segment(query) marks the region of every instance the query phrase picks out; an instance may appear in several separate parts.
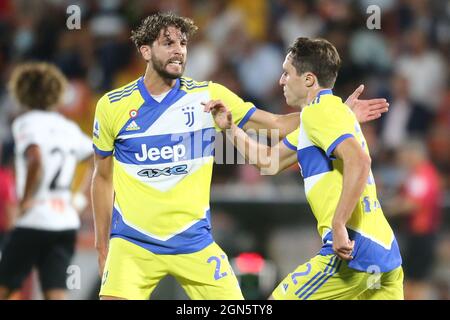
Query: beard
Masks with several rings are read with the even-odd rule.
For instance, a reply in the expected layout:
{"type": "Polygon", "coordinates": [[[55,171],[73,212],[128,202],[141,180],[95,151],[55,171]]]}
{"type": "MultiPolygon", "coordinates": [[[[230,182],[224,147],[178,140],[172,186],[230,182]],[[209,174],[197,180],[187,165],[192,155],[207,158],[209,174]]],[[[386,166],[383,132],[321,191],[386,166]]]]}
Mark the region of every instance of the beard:
{"type": "Polygon", "coordinates": [[[172,80],[180,78],[183,74],[185,66],[183,63],[181,66],[181,71],[177,73],[172,73],[167,71],[165,68],[169,63],[169,61],[165,62],[165,63],[162,61],[158,59],[153,55],[152,56],[151,62],[153,67],[153,68],[158,74],[161,78],[166,79],[170,79],[172,80]]]}

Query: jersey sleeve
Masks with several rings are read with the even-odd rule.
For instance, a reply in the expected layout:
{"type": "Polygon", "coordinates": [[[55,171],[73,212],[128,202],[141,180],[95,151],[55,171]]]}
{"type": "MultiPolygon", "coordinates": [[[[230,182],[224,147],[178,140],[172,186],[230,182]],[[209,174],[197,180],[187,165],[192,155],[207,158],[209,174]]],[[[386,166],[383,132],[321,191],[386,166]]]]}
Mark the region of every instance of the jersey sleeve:
{"type": "Polygon", "coordinates": [[[227,88],[219,84],[211,82],[210,87],[211,99],[216,100],[221,100],[227,107],[231,112],[233,119],[234,123],[241,128],[247,123],[251,116],[256,110],[256,108],[253,104],[249,102],[245,102],[237,95],[227,88]]]}
{"type": "Polygon", "coordinates": [[[112,155],[114,147],[114,137],[112,133],[111,126],[112,122],[110,118],[110,113],[108,113],[108,109],[110,104],[106,96],[103,96],[98,102],[96,108],[95,116],[93,126],[93,146],[96,153],[102,156],[106,157],[112,155]]]}
{"type": "Polygon", "coordinates": [[[329,158],[334,158],[332,154],[335,149],[340,143],[346,139],[354,136],[355,126],[355,119],[352,113],[344,104],[340,105],[327,107],[318,105],[312,105],[306,108],[302,112],[301,123],[304,127],[309,139],[324,151],[329,158]]]}
{"type": "Polygon", "coordinates": [[[288,148],[295,151],[297,150],[299,133],[300,128],[297,128],[297,129],[288,134],[282,141],[288,148]]]}

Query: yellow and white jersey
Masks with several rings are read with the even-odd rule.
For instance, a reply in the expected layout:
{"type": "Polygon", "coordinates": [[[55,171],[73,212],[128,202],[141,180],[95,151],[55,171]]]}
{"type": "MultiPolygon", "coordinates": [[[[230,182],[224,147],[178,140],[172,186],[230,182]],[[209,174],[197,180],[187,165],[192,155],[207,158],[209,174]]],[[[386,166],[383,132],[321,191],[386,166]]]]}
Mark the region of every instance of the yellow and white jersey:
{"type": "MultiPolygon", "coordinates": [[[[333,218],[343,187],[343,161],[334,157],[333,152],[340,143],[350,137],[355,137],[368,155],[369,150],[359,124],[353,112],[344,104],[340,98],[333,95],[331,90],[322,90],[312,102],[302,110],[300,127],[285,138],[284,143],[290,148],[297,151],[299,164],[304,180],[306,197],[318,222],[318,231],[322,238],[324,245],[320,253],[324,255],[333,253],[331,227],[333,218]]],[[[370,267],[383,273],[394,269],[401,265],[401,258],[397,242],[391,228],[384,215],[377,197],[375,183],[371,171],[366,186],[347,224],[350,238],[355,240],[354,257],[349,263],[349,267],[358,270],[367,272],[370,267]]]]}
{"type": "Polygon", "coordinates": [[[115,197],[111,229],[111,237],[121,237],[157,254],[176,254],[197,252],[212,243],[209,207],[210,189],[214,152],[214,140],[217,129],[210,113],[204,113],[201,103],[214,99],[221,99],[232,112],[235,123],[242,127],[248,120],[256,109],[253,104],[245,102],[227,88],[212,82],[197,82],[185,77],[176,80],[176,84],[159,103],[148,92],[141,78],[127,85],[104,95],[97,104],[93,133],[94,148],[97,154],[104,156],[114,155],[113,178],[115,197]]]}

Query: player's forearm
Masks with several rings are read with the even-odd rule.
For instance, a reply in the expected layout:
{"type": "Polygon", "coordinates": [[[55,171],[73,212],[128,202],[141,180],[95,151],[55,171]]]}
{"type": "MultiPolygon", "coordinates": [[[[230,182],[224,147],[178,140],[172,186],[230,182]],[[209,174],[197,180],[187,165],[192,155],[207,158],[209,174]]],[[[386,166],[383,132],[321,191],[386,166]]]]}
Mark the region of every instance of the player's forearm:
{"type": "Polygon", "coordinates": [[[244,125],[244,130],[252,129],[255,130],[259,130],[264,129],[269,130],[269,133],[273,138],[276,133],[278,140],[282,140],[286,135],[295,130],[299,127],[300,121],[300,113],[293,113],[282,115],[278,115],[258,109],[251,117],[249,121],[244,125]]]}
{"type": "Polygon", "coordinates": [[[105,178],[99,175],[94,172],[92,183],[91,194],[93,210],[95,230],[95,245],[98,251],[102,251],[107,250],[109,240],[111,220],[113,204],[113,186],[112,179],[105,178]]]}
{"type": "Polygon", "coordinates": [[[280,135],[280,141],[290,133],[298,128],[300,124],[300,114],[301,113],[297,112],[296,113],[292,113],[283,115],[277,115],[276,120],[276,127],[279,131],[280,135]]]}
{"type": "Polygon", "coordinates": [[[333,228],[340,226],[344,226],[350,218],[355,207],[366,185],[370,169],[370,158],[366,155],[361,157],[347,157],[343,159],[344,164],[343,175],[343,188],[333,219],[332,224],[333,228]]]}
{"type": "Polygon", "coordinates": [[[35,192],[38,188],[41,181],[42,175],[42,163],[40,158],[34,158],[28,160],[27,167],[27,172],[25,185],[23,197],[21,200],[22,203],[32,200],[35,192]]]}
{"type": "MultiPolygon", "coordinates": [[[[229,140],[235,145],[237,149],[245,158],[249,163],[256,165],[259,169],[264,170],[269,170],[266,168],[272,168],[272,149],[266,145],[260,144],[254,140],[249,137],[244,131],[234,124],[233,123],[231,129],[227,130],[226,133],[229,140]]],[[[266,174],[271,174],[270,172],[266,172],[266,174]]]]}

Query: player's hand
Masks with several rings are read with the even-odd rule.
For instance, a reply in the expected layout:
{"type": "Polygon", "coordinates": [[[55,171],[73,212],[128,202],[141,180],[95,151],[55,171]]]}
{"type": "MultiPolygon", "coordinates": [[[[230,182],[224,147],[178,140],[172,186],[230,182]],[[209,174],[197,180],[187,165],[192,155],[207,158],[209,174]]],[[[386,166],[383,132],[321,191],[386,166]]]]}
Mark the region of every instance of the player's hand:
{"type": "Polygon", "coordinates": [[[232,115],[231,113],[223,103],[222,101],[218,100],[211,100],[207,102],[206,103],[202,102],[202,105],[204,105],[204,111],[209,113],[210,111],[217,126],[222,130],[231,128],[233,122],[232,119],[232,115]]]}
{"type": "Polygon", "coordinates": [[[333,239],[333,250],[341,259],[345,260],[349,260],[353,259],[352,253],[354,246],[354,240],[350,240],[345,225],[338,226],[334,226],[332,231],[333,239]]]}
{"type": "Polygon", "coordinates": [[[88,200],[84,194],[80,192],[77,192],[73,194],[72,199],[72,205],[79,215],[80,215],[85,211],[88,206],[88,200]]]}
{"type": "Polygon", "coordinates": [[[389,103],[387,103],[386,99],[381,98],[366,100],[362,100],[358,99],[364,89],[364,85],[361,84],[347,99],[345,103],[350,107],[355,114],[358,122],[362,123],[371,121],[381,117],[381,114],[388,111],[389,103]]]}

